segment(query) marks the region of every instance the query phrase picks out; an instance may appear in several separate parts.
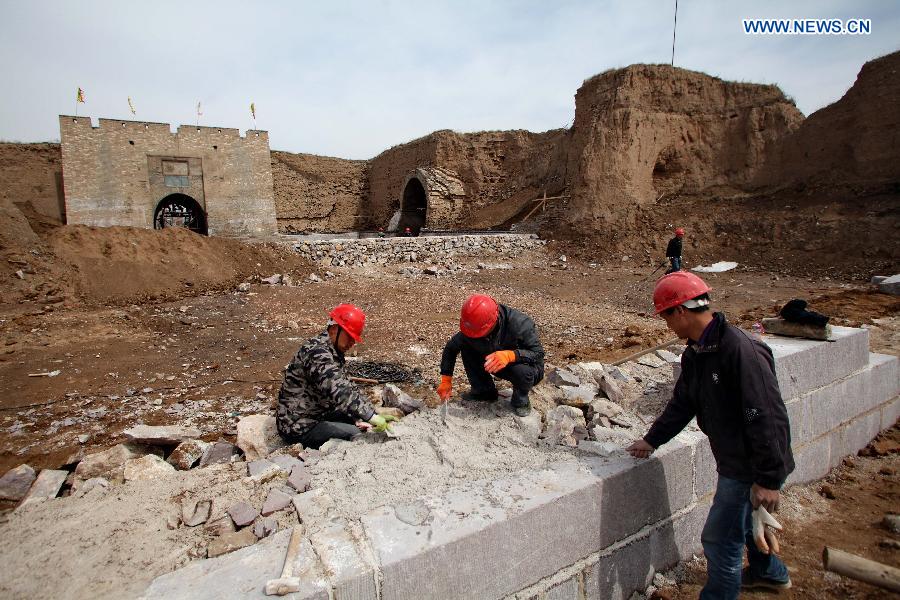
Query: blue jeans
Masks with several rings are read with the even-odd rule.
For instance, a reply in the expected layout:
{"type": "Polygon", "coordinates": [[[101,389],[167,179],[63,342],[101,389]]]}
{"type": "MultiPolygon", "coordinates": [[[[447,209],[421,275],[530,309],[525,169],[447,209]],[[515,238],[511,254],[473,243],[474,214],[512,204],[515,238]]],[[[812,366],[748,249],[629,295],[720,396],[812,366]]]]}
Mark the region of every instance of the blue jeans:
{"type": "Polygon", "coordinates": [[[679,271],[681,270],[682,257],[670,257],[671,266],[666,272],[666,274],[679,271]]]}
{"type": "Polygon", "coordinates": [[[700,595],[700,600],[736,600],[740,593],[743,552],[745,545],[748,553],[749,568],[752,575],[780,582],[786,582],[789,578],[786,566],[777,556],[763,554],[757,549],[753,540],[750,494],[751,484],[727,478],[720,475],[712,505],[701,536],[701,540],[707,561],[708,580],[700,595]]]}

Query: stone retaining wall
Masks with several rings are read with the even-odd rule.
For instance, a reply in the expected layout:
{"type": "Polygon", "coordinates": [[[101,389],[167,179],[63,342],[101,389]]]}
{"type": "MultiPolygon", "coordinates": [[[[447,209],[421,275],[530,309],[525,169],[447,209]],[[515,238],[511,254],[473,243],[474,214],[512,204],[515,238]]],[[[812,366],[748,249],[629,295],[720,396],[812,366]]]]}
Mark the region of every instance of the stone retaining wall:
{"type": "MultiPolygon", "coordinates": [[[[701,550],[699,538],[717,481],[708,439],[699,431],[687,429],[647,460],[635,460],[623,453],[609,458],[591,457],[504,479],[477,482],[447,495],[424,497],[402,505],[381,507],[352,522],[336,517],[309,537],[295,567],[303,585],[293,598],[394,600],[503,598],[507,599],[576,600],[624,599],[649,586],[655,574],[701,550]]],[[[797,466],[788,483],[798,483],[821,478],[845,456],[865,446],[880,431],[894,424],[900,414],[900,370],[897,357],[868,353],[868,331],[835,327],[835,343],[765,337],[775,354],[776,366],[791,420],[793,445],[797,466]]],[[[144,598],[263,598],[264,583],[279,574],[290,532],[282,531],[256,545],[216,559],[198,561],[181,570],[155,579],[144,598]]],[[[315,507],[314,497],[295,504],[301,517],[315,507]]]]}
{"type": "Polygon", "coordinates": [[[539,247],[546,243],[534,235],[508,234],[488,235],[432,236],[322,240],[309,240],[293,244],[295,250],[306,258],[325,266],[357,267],[369,264],[391,264],[429,260],[437,262],[444,261],[455,256],[486,255],[517,257],[522,251],[539,247]]]}

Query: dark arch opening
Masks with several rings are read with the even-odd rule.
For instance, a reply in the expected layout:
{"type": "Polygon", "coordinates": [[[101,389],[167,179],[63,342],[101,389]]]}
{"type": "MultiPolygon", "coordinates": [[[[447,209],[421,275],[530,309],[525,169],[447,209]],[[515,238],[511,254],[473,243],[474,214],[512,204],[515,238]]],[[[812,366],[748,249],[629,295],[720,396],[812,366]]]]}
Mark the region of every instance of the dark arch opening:
{"type": "Polygon", "coordinates": [[[427,201],[424,187],[417,177],[413,177],[408,181],[403,193],[401,204],[401,215],[397,231],[398,235],[403,235],[407,227],[410,228],[410,233],[414,236],[418,236],[422,228],[425,226],[427,214],[427,201]]]}
{"type": "Polygon", "coordinates": [[[208,235],[206,214],[196,200],[184,194],[171,194],[160,201],[155,210],[153,219],[154,229],[163,229],[167,227],[184,227],[202,235],[208,235]]]}

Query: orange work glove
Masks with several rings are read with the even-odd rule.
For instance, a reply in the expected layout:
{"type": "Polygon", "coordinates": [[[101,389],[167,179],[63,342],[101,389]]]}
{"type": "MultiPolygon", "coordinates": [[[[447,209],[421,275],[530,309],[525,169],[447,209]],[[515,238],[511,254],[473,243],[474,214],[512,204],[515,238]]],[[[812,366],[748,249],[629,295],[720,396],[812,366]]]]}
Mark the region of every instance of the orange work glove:
{"type": "Polygon", "coordinates": [[[452,376],[442,375],[441,377],[441,381],[437,389],[437,393],[442,401],[447,401],[451,395],[452,387],[452,376]]]}
{"type": "Polygon", "coordinates": [[[515,351],[501,350],[488,355],[486,358],[484,367],[487,372],[493,374],[506,367],[507,365],[516,361],[515,351]]]}

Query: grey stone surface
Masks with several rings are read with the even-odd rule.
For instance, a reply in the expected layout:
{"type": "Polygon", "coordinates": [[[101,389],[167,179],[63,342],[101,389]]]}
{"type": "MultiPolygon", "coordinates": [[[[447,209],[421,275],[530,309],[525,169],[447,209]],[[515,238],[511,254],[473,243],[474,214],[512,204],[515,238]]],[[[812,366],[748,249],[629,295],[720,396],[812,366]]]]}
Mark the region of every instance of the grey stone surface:
{"type": "Polygon", "coordinates": [[[150,454],[139,458],[131,459],[125,462],[123,470],[123,477],[125,481],[140,481],[157,479],[167,477],[175,473],[176,469],[157,455],[150,454]]]}
{"type": "Polygon", "coordinates": [[[831,459],[831,442],[829,433],[798,446],[793,446],[793,452],[795,463],[795,469],[789,476],[786,483],[792,485],[806,483],[821,478],[830,471],[831,459]]]}
{"type": "MultiPolygon", "coordinates": [[[[216,600],[269,599],[263,592],[266,581],[280,576],[291,530],[284,530],[270,536],[256,544],[216,558],[191,562],[183,568],[156,578],[143,594],[143,600],[216,600]]],[[[285,597],[294,600],[329,600],[326,581],[317,570],[313,552],[307,540],[303,540],[293,570],[301,578],[301,591],[285,597]]]]}
{"type": "Polygon", "coordinates": [[[881,429],[884,430],[894,425],[900,418],[900,395],[892,400],[882,405],[881,410],[881,429]]]}
{"type": "Polygon", "coordinates": [[[180,443],[172,452],[167,459],[168,463],[173,465],[176,469],[183,470],[188,470],[198,463],[206,450],[210,444],[204,441],[195,439],[191,439],[180,443]]]}
{"type": "Polygon", "coordinates": [[[643,591],[651,581],[653,573],[650,565],[651,545],[649,537],[643,537],[632,541],[601,557],[599,561],[586,570],[584,579],[585,589],[585,599],[590,600],[628,600],[633,592],[638,590],[643,591]]]}
{"type": "Polygon", "coordinates": [[[208,500],[195,501],[185,499],[182,503],[182,514],[181,519],[184,525],[188,527],[193,527],[206,523],[212,513],[212,501],[208,500]]]}
{"type": "Polygon", "coordinates": [[[838,465],[843,457],[856,454],[858,450],[868,445],[880,432],[881,416],[880,410],[875,410],[856,417],[829,434],[831,443],[830,464],[832,468],[838,465]]]}
{"type": "Polygon", "coordinates": [[[871,284],[876,285],[882,282],[889,277],[885,276],[873,275],[870,281],[871,284]]]}
{"type": "Polygon", "coordinates": [[[129,460],[153,453],[162,456],[162,450],[137,444],[124,443],[100,452],[85,456],[76,467],[75,473],[78,478],[84,480],[96,477],[102,477],[112,480],[122,480],[125,462],[129,460]]]}
{"type": "Polygon", "coordinates": [[[240,450],[234,445],[224,441],[218,441],[207,447],[202,456],[199,463],[198,467],[205,467],[212,464],[227,463],[232,462],[235,457],[239,456],[240,450]]]}
{"type": "Polygon", "coordinates": [[[543,597],[546,600],[576,600],[580,598],[581,576],[579,572],[576,576],[554,586],[547,590],[543,597]]]}
{"type": "Polygon", "coordinates": [[[673,363],[680,362],[680,356],[668,350],[664,349],[656,350],[656,355],[663,360],[668,363],[673,363]]]}
{"type": "Polygon", "coordinates": [[[654,368],[658,368],[663,366],[668,363],[654,353],[648,353],[641,356],[637,359],[637,362],[642,365],[654,368]]]}
{"type": "Polygon", "coordinates": [[[269,536],[277,531],[277,521],[271,517],[258,519],[254,522],[253,531],[255,536],[259,539],[269,536]]]}
{"type": "Polygon", "coordinates": [[[422,409],[426,406],[421,400],[413,398],[394,384],[389,383],[385,385],[382,395],[382,402],[385,407],[400,408],[406,415],[422,409]]]}
{"type": "Polygon", "coordinates": [[[310,541],[321,561],[324,572],[329,574],[335,600],[378,600],[375,581],[375,568],[364,560],[362,553],[349,529],[348,523],[341,519],[334,519],[325,525],[317,532],[310,536],[310,541]]]}
{"type": "Polygon", "coordinates": [[[580,378],[576,375],[564,369],[555,368],[550,371],[546,378],[546,381],[551,384],[561,387],[566,386],[579,386],[581,382],[580,378]]]}
{"type": "Polygon", "coordinates": [[[602,375],[596,378],[600,390],[610,401],[617,403],[622,403],[625,397],[624,393],[621,389],[613,376],[609,375],[602,375]]]}
{"type": "Polygon", "coordinates": [[[831,336],[831,325],[816,326],[816,325],[791,322],[779,317],[774,318],[763,318],[761,323],[765,332],[769,334],[810,339],[815,340],[828,340],[831,336]]]}
{"type": "Polygon", "coordinates": [[[279,469],[281,468],[274,463],[266,459],[259,459],[247,463],[247,468],[248,476],[253,477],[260,475],[270,469],[279,469]]]}
{"type": "Polygon", "coordinates": [[[303,465],[303,461],[292,456],[286,455],[270,455],[267,460],[279,466],[283,470],[290,473],[294,467],[303,465]]]}
{"type": "Polygon", "coordinates": [[[238,528],[244,527],[254,521],[259,514],[259,511],[258,511],[246,502],[238,502],[227,509],[227,511],[238,528]]]}
{"type": "Polygon", "coordinates": [[[207,554],[209,558],[214,558],[257,543],[258,538],[249,527],[243,530],[224,534],[213,539],[209,544],[207,550],[207,554]]]}
{"type": "Polygon", "coordinates": [[[0,480],[0,499],[18,501],[24,497],[28,492],[35,480],[36,476],[34,469],[27,464],[23,464],[7,471],[0,480]]]}
{"type": "Polygon", "coordinates": [[[268,516],[276,512],[284,509],[291,505],[293,495],[284,493],[284,492],[278,489],[270,490],[262,508],[261,513],[264,516],[268,516]]]}
{"type": "Polygon", "coordinates": [[[879,291],[894,295],[900,295],[900,273],[892,276],[888,277],[877,284],[879,291]]]}
{"type": "Polygon", "coordinates": [[[865,367],[868,362],[868,331],[864,329],[856,329],[836,326],[831,329],[835,342],[827,342],[763,335],[763,341],[769,345],[776,360],[776,373],[783,398],[788,400],[833,382],[865,367]]]}
{"type": "Polygon", "coordinates": [[[326,494],[320,489],[312,489],[312,490],[296,495],[292,500],[299,519],[310,530],[311,526],[320,522],[326,518],[333,508],[334,502],[332,498],[326,494]]]}
{"type": "Polygon", "coordinates": [[[308,491],[311,485],[312,477],[307,468],[302,464],[298,464],[293,467],[287,482],[296,492],[301,493],[308,491]]]}
{"type": "Polygon", "coordinates": [[[179,426],[175,425],[163,426],[138,425],[122,432],[130,442],[154,445],[174,446],[186,440],[200,437],[201,433],[199,429],[179,426]]]}
{"type": "Polygon", "coordinates": [[[591,404],[597,393],[597,386],[593,384],[588,385],[584,384],[577,386],[566,386],[562,388],[562,394],[561,403],[569,406],[581,408],[591,404]]]}
{"type": "Polygon", "coordinates": [[[61,470],[45,469],[40,471],[39,475],[29,489],[20,506],[39,503],[56,497],[69,474],[69,471],[61,470]]]}

